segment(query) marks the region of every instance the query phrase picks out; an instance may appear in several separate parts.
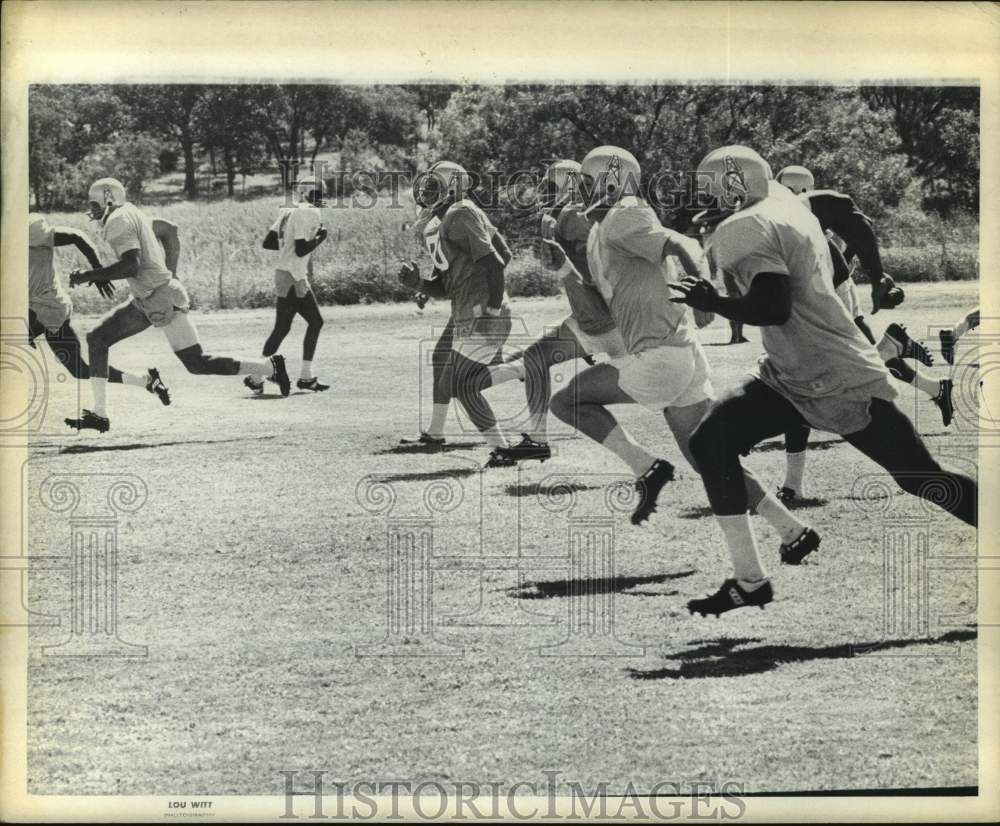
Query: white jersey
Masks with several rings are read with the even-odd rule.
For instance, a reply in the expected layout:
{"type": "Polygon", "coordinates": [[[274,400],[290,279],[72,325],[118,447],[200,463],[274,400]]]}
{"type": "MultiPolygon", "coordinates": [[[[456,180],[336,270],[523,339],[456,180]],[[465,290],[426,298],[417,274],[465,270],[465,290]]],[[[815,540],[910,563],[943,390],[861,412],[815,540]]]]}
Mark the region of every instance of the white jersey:
{"type": "Polygon", "coordinates": [[[295,251],[295,240],[312,241],[322,223],[320,210],[305,201],[296,207],[282,210],[271,228],[278,235],[279,245],[279,254],[275,269],[286,271],[298,282],[307,279],[308,263],[312,253],[299,257],[295,251]]]}
{"type": "Polygon", "coordinates": [[[794,404],[812,427],[840,434],[849,434],[865,428],[870,421],[868,409],[872,397],[894,400],[896,394],[880,356],[854,323],[854,318],[836,294],[833,284],[833,266],[825,235],[816,217],[787,189],[773,182],[768,197],[724,219],[708,239],[707,250],[711,261],[731,277],[740,294],[747,294],[756,275],[766,273],[788,277],[791,296],[791,315],[784,324],[764,326],[761,333],[765,354],[758,364],[759,378],[794,404]]]}
{"type": "Polygon", "coordinates": [[[139,251],[139,271],[136,277],[127,279],[129,290],[135,298],[146,298],[157,288],[170,281],[173,275],[165,264],[164,252],[154,232],[151,219],[131,203],[126,203],[113,211],[104,224],[104,238],[120,260],[127,251],[135,249],[139,251]]]}

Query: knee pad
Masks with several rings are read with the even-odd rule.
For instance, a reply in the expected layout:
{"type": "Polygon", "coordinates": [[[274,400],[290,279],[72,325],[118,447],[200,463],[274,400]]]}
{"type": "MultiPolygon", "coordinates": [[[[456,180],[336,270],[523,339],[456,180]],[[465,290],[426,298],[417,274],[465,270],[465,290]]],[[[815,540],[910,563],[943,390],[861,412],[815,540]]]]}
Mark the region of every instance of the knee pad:
{"type": "Polygon", "coordinates": [[[175,354],[185,367],[189,373],[196,375],[206,374],[207,370],[207,361],[209,357],[201,351],[200,345],[183,350],[175,351],[175,354]]]}

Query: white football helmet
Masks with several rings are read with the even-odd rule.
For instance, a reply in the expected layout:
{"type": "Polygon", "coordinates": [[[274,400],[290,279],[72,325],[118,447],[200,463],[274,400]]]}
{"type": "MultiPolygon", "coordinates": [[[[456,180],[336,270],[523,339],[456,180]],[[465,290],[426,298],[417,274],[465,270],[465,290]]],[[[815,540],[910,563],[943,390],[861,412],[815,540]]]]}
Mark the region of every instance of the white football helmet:
{"type": "Polygon", "coordinates": [[[815,182],[813,174],[806,168],[802,166],[792,165],[784,168],[777,173],[776,177],[776,181],[789,189],[794,193],[798,195],[815,189],[815,182]]]}
{"type": "Polygon", "coordinates": [[[640,184],[641,170],[637,160],[629,151],[613,146],[601,146],[590,151],[581,163],[580,176],[586,204],[585,214],[596,208],[603,206],[612,206],[625,196],[640,196],[640,184]]]}
{"type": "Polygon", "coordinates": [[[436,209],[446,202],[461,200],[471,188],[471,177],[464,168],[456,163],[448,161],[438,161],[415,179],[413,186],[413,199],[419,207],[436,209]]]}
{"type": "Polygon", "coordinates": [[[548,166],[543,174],[538,190],[539,196],[539,204],[542,208],[553,209],[578,200],[580,191],[581,164],[572,160],[563,159],[554,162],[548,166]]]}
{"type": "Polygon", "coordinates": [[[739,145],[732,145],[713,150],[704,158],[697,169],[696,186],[699,192],[706,192],[710,200],[708,213],[718,215],[726,215],[747,207],[767,197],[769,181],[774,177],[769,165],[755,150],[739,145]]]}
{"type": "Polygon", "coordinates": [[[308,202],[316,206],[322,206],[324,198],[324,185],[322,180],[317,179],[313,174],[299,179],[294,185],[294,189],[298,194],[300,199],[308,202]]]}
{"type": "Polygon", "coordinates": [[[90,186],[88,193],[88,201],[91,206],[89,211],[92,218],[99,221],[103,224],[112,209],[124,205],[127,201],[126,191],[123,185],[116,179],[108,177],[99,179],[90,186]],[[96,210],[93,205],[97,205],[96,210]]]}

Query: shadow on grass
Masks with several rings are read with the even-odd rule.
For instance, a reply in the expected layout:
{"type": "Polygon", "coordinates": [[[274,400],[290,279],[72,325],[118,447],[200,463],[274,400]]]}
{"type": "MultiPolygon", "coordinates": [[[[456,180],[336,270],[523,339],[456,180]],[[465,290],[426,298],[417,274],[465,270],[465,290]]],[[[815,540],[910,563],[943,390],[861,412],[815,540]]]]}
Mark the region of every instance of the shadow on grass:
{"type": "MultiPolygon", "coordinates": [[[[777,451],[784,451],[785,445],[783,438],[758,444],[752,449],[752,453],[763,453],[777,451]]],[[[810,442],[807,446],[807,450],[813,451],[822,450],[826,450],[841,444],[845,444],[847,440],[834,438],[820,441],[810,442]]]]}
{"type": "MultiPolygon", "coordinates": [[[[806,509],[823,506],[828,504],[829,500],[823,498],[804,497],[783,503],[787,509],[791,511],[802,509],[806,509]]],[[[707,506],[700,506],[688,508],[678,513],[678,517],[684,519],[697,519],[714,516],[711,508],[707,506]]]]}
{"type": "Polygon", "coordinates": [[[514,484],[506,486],[505,493],[510,496],[517,497],[524,497],[564,492],[573,492],[603,489],[603,486],[574,483],[555,483],[544,486],[539,482],[521,486],[514,484]]]}
{"type": "MultiPolygon", "coordinates": [[[[213,440],[201,440],[175,441],[156,443],[129,443],[109,445],[73,445],[61,447],[58,452],[62,454],[79,454],[95,452],[118,451],[126,451],[176,446],[207,445],[225,444],[238,442],[245,443],[252,440],[245,438],[213,440]]],[[[273,440],[276,436],[262,436],[255,439],[256,441],[273,440]]]]}
{"type": "Polygon", "coordinates": [[[431,447],[420,444],[411,444],[397,445],[383,450],[373,451],[372,455],[430,455],[485,447],[485,442],[449,442],[444,445],[431,447]]]}
{"type": "MultiPolygon", "coordinates": [[[[769,672],[786,663],[798,663],[820,660],[848,659],[872,651],[884,651],[931,645],[957,643],[976,639],[978,631],[974,628],[952,630],[936,638],[899,639],[857,644],[850,643],[821,647],[785,645],[766,645],[735,650],[741,646],[762,641],[758,638],[720,638],[709,641],[696,641],[697,648],[665,656],[667,660],[680,661],[679,667],[648,670],[629,668],[625,672],[636,680],[679,679],[698,679],[747,676],[769,672]]],[[[909,656],[927,656],[917,652],[909,656]]]]}
{"type": "Polygon", "coordinates": [[[626,592],[635,586],[657,584],[694,575],[695,570],[688,570],[675,573],[634,577],[559,580],[527,582],[506,591],[516,599],[547,599],[557,597],[571,597],[583,594],[612,593],[623,593],[629,596],[637,595],[666,596],[671,594],[664,592],[626,592]]]}
{"type": "Polygon", "coordinates": [[[406,473],[384,476],[376,475],[376,481],[385,483],[394,482],[421,481],[428,481],[447,478],[458,478],[471,476],[481,472],[475,468],[450,468],[433,471],[406,473]]]}

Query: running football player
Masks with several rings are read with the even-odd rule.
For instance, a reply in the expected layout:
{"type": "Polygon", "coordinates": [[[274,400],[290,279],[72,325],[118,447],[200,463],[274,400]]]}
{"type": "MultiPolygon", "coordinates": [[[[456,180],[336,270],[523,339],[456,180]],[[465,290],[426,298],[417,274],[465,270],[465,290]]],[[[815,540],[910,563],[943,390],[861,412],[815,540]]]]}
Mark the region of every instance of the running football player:
{"type": "Polygon", "coordinates": [[[966,314],[960,322],[951,329],[946,329],[939,331],[939,336],[942,356],[949,365],[954,364],[954,357],[955,347],[959,340],[968,332],[980,326],[980,309],[977,307],[966,314]]]}
{"type": "MultiPolygon", "coordinates": [[[[320,210],[323,205],[323,183],[310,175],[295,185],[301,199],[295,208],[283,208],[263,240],[263,248],[279,253],[274,275],[277,299],[274,326],[264,345],[262,354],[268,358],[276,353],[290,330],[295,316],[300,315],[308,326],[303,339],[303,351],[301,371],[296,387],[300,390],[319,392],[329,390],[329,385],[321,383],[312,371],[312,363],[321,330],[324,322],[309,280],[313,252],[327,237],[327,230],[323,224],[320,210]]],[[[246,376],[243,383],[256,395],[263,394],[265,377],[246,376]]]]}
{"type": "Polygon", "coordinates": [[[434,269],[429,278],[421,278],[418,264],[405,261],[400,270],[400,281],[412,289],[436,297],[447,297],[451,303],[451,351],[437,378],[431,432],[424,435],[440,440],[450,398],[457,398],[470,419],[492,449],[485,467],[510,467],[517,461],[508,451],[509,445],[483,392],[492,383],[489,368],[497,359],[511,329],[510,311],[505,291],[504,259],[497,249],[496,230],[480,207],[467,197],[471,182],[470,176],[460,165],[447,161],[438,161],[414,182],[415,203],[424,210],[419,228],[434,269]]]}
{"type": "Polygon", "coordinates": [[[592,356],[603,353],[613,358],[625,355],[624,343],[606,303],[592,280],[587,260],[586,245],[591,226],[579,197],[580,164],[571,160],[559,160],[549,165],[542,177],[539,202],[542,208],[539,256],[543,264],[560,278],[570,307],[570,314],[553,330],[525,349],[520,358],[524,366],[520,374],[499,372],[503,368],[494,368],[493,384],[516,377],[524,380],[530,416],[529,426],[520,443],[511,447],[510,451],[518,460],[537,459],[544,461],[552,455],[547,436],[547,419],[551,390],[550,367],[583,357],[593,364],[592,356]]]}
{"type": "MultiPolygon", "coordinates": [[[[698,242],[662,226],[653,210],[639,197],[641,169],[633,154],[617,147],[603,146],[592,150],[581,164],[581,184],[587,215],[593,222],[587,241],[587,266],[622,336],[625,354],[582,371],[551,399],[551,412],[621,458],[637,477],[638,502],[630,520],[641,525],[655,509],[660,490],[674,478],[674,466],[665,459],[655,457],[636,443],[607,408],[610,404],[639,404],[664,417],[682,453],[696,471],[700,468],[689,448],[690,434],[709,409],[714,396],[707,360],[694,331],[694,323],[688,310],[670,301],[668,276],[677,271],[674,262],[687,274],[700,274],[705,263],[698,242]]],[[[782,540],[782,555],[805,555],[819,545],[819,536],[787,511],[751,474],[745,473],[745,495],[750,497],[759,513],[775,527],[782,540]]]]}
{"type": "Polygon", "coordinates": [[[166,266],[163,250],[157,240],[149,217],[127,200],[124,186],[114,178],[103,178],[91,185],[88,195],[91,218],[99,221],[105,239],[120,260],[108,266],[70,274],[70,285],[126,280],[132,299],[112,311],[88,334],[93,410],[83,410],[81,418],[65,420],[70,427],[106,432],[111,426],[106,410],[106,385],[108,381],[108,353],[111,346],[152,326],[162,328],[177,357],[191,374],[258,375],[270,371],[284,395],[288,394],[290,385],[282,356],[272,356],[269,362],[233,359],[204,353],[195,327],[188,314],[189,302],[186,290],[166,266]]]}
{"type": "Polygon", "coordinates": [[[740,298],[721,297],[710,282],[692,274],[674,287],[680,295],[672,300],[761,327],[764,353],[755,374],[723,396],[697,427],[689,443],[732,558],[734,573],[713,595],[688,602],[689,611],[716,615],[740,607],[765,605],[773,600],[773,589],[760,561],[748,516],[748,500],[740,476],[740,457],[759,442],[801,423],[844,436],[845,440],[887,470],[905,491],[926,498],[972,526],[977,522],[977,484],[965,475],[945,470],[931,455],[908,419],[893,403],[897,393],[878,351],[865,339],[834,291],[832,262],[824,232],[815,216],[786,188],[774,181],[769,165],[754,151],[744,146],[727,146],[709,153],[698,168],[698,179],[712,204],[699,220],[715,229],[706,236],[707,255],[716,266],[733,274],[742,293],[740,298]]]}
{"type": "MultiPolygon", "coordinates": [[[[100,268],[100,260],[96,250],[84,233],[70,227],[50,225],[46,218],[39,214],[30,214],[28,224],[29,242],[29,343],[33,348],[36,337],[44,336],[57,360],[78,380],[90,379],[90,370],[83,357],[81,342],[70,321],[73,305],[57,280],[54,267],[54,247],[74,245],[93,268],[100,268]]],[[[143,377],[108,367],[108,382],[140,387],[157,396],[164,405],[171,403],[169,393],[155,368],[150,368],[143,377]]],[[[110,298],[114,295],[114,286],[108,282],[92,282],[103,297],[110,298]]]]}

